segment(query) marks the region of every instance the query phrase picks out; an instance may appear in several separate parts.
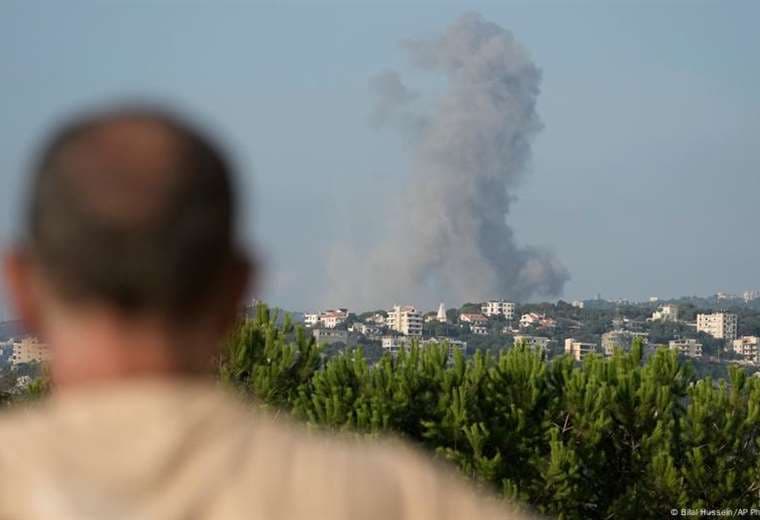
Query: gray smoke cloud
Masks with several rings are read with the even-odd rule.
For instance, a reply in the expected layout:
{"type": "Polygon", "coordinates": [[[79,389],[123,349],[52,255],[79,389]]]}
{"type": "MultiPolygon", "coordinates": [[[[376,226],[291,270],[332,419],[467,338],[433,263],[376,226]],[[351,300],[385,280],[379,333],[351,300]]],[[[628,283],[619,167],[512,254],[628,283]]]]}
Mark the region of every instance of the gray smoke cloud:
{"type": "Polygon", "coordinates": [[[402,43],[414,67],[444,75],[447,89],[434,104],[427,103],[424,95],[407,87],[398,72],[386,71],[370,79],[370,88],[377,100],[369,122],[375,126],[393,126],[407,132],[411,142],[411,164],[408,181],[399,188],[399,204],[385,216],[387,234],[364,256],[345,247],[335,250],[330,264],[332,299],[363,306],[379,306],[401,301],[427,306],[442,300],[455,303],[501,297],[522,301],[538,296],[559,296],[569,276],[562,264],[546,249],[517,246],[513,230],[507,222],[514,191],[525,172],[531,153],[531,142],[543,126],[535,110],[542,74],[510,32],[474,14],[465,14],[436,39],[402,43]]]}

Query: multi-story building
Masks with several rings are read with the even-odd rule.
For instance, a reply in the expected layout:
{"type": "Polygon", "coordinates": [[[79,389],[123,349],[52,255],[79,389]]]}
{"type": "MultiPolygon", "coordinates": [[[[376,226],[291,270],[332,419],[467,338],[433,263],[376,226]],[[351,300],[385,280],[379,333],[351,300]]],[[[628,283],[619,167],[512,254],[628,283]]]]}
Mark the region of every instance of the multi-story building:
{"type": "Polygon", "coordinates": [[[410,338],[403,336],[383,336],[381,340],[381,345],[384,351],[394,356],[402,349],[407,348],[410,344],[410,338]]]}
{"type": "Polygon", "coordinates": [[[46,344],[39,342],[37,338],[33,337],[26,337],[19,340],[14,340],[12,346],[12,353],[10,357],[11,364],[15,366],[24,363],[36,363],[48,361],[51,357],[51,353],[46,344]]]}
{"type": "Polygon", "coordinates": [[[760,363],[760,338],[756,336],[743,336],[733,341],[733,351],[748,360],[756,363],[760,363]]]}
{"type": "Polygon", "coordinates": [[[556,326],[556,321],[553,319],[548,317],[544,314],[534,313],[527,313],[522,315],[519,321],[520,327],[525,328],[532,326],[545,327],[552,327],[556,326]]]}
{"type": "Polygon", "coordinates": [[[421,341],[419,346],[424,347],[435,344],[439,345],[444,344],[448,346],[448,361],[451,363],[454,359],[455,352],[459,351],[466,355],[467,349],[467,342],[445,337],[436,337],[434,338],[429,338],[421,341]]]}
{"type": "Polygon", "coordinates": [[[614,330],[602,334],[601,341],[602,350],[606,356],[613,356],[615,348],[621,349],[625,351],[629,351],[634,339],[638,338],[642,338],[644,342],[644,346],[646,346],[648,334],[646,333],[623,330],[614,330]]]}
{"type": "Polygon", "coordinates": [[[597,344],[591,343],[587,343],[578,341],[573,338],[567,338],[564,345],[565,353],[573,357],[576,361],[580,361],[584,358],[590,355],[598,352],[597,344]]]}
{"type": "Polygon", "coordinates": [[[540,336],[524,335],[514,335],[514,345],[523,344],[532,349],[535,350],[546,352],[551,341],[549,338],[540,336]]]}
{"type": "Polygon", "coordinates": [[[339,308],[337,309],[328,310],[318,313],[308,313],[304,314],[304,322],[306,326],[315,326],[319,324],[324,328],[334,328],[347,320],[348,316],[348,310],[345,308],[339,308]]]}
{"type": "Polygon", "coordinates": [[[504,316],[505,320],[514,320],[516,304],[502,300],[491,300],[483,303],[481,306],[481,311],[484,316],[504,316]]]}
{"type": "Polygon", "coordinates": [[[437,344],[444,344],[448,346],[448,360],[453,362],[454,354],[457,350],[465,354],[467,350],[467,342],[444,337],[439,337],[429,338],[422,340],[406,336],[384,336],[381,341],[383,350],[395,357],[399,351],[410,348],[414,342],[421,348],[437,344]]]}
{"type": "Polygon", "coordinates": [[[678,313],[678,306],[671,304],[667,304],[659,307],[658,310],[653,313],[651,319],[653,321],[678,321],[679,316],[678,313]]]}
{"type": "Polygon", "coordinates": [[[737,315],[723,312],[708,314],[697,314],[697,331],[706,333],[717,339],[722,339],[731,342],[736,339],[737,333],[737,315]]]}
{"type": "Polygon", "coordinates": [[[696,339],[677,339],[669,341],[669,348],[672,350],[677,350],[682,354],[691,357],[698,358],[702,357],[702,344],[698,343],[696,339]]]}
{"type": "Polygon", "coordinates": [[[585,307],[585,303],[583,301],[579,300],[575,300],[570,304],[574,307],[579,309],[583,309],[585,307]]]}
{"type": "Polygon", "coordinates": [[[361,322],[356,322],[347,328],[350,332],[354,332],[372,338],[379,337],[382,332],[380,327],[373,324],[369,324],[361,322]]]}
{"type": "Polygon", "coordinates": [[[386,320],[387,327],[408,336],[420,336],[422,333],[422,317],[418,311],[411,305],[402,306],[396,305],[388,314],[386,320]]]}
{"type": "Polygon", "coordinates": [[[484,324],[477,323],[474,323],[470,324],[470,330],[473,334],[480,335],[488,335],[488,329],[486,325],[484,324]]]}

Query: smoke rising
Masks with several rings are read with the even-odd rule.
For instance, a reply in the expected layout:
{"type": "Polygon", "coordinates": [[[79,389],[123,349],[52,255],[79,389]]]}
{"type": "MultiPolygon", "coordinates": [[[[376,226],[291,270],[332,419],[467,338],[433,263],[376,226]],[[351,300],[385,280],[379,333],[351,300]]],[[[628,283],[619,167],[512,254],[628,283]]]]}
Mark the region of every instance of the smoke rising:
{"type": "Polygon", "coordinates": [[[399,189],[400,204],[385,217],[387,234],[363,257],[336,250],[331,265],[333,297],[363,305],[387,305],[396,301],[429,305],[442,300],[453,303],[499,297],[522,301],[535,296],[558,296],[570,275],[560,262],[546,249],[517,246],[513,230],[507,222],[515,188],[526,171],[533,139],[543,126],[535,110],[542,74],[510,32],[473,14],[463,15],[437,39],[402,43],[414,67],[444,76],[447,90],[432,105],[422,93],[408,88],[397,71],[386,71],[370,79],[370,88],[377,100],[370,119],[371,125],[397,128],[408,134],[412,142],[409,178],[399,189]]]}

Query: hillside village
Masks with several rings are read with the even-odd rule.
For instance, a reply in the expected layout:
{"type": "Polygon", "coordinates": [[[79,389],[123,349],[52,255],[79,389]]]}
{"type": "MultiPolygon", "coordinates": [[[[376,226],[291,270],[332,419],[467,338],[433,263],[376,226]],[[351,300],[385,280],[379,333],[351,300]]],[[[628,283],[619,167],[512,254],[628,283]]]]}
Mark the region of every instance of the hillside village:
{"type": "MultiPolygon", "coordinates": [[[[424,347],[434,343],[447,343],[451,357],[457,350],[468,356],[479,350],[497,352],[521,342],[544,353],[548,358],[566,354],[579,362],[591,354],[610,356],[618,349],[628,350],[636,337],[644,344],[645,357],[658,348],[676,349],[682,357],[691,361],[700,374],[724,377],[729,364],[743,365],[749,372],[760,372],[760,291],[748,291],[739,296],[722,293],[706,298],[691,297],[661,301],[653,298],[645,302],[595,299],[582,301],[547,303],[517,303],[499,299],[464,304],[456,308],[447,307],[442,303],[435,310],[421,311],[413,305],[395,305],[390,308],[355,313],[344,307],[302,314],[291,313],[295,321],[301,322],[321,346],[326,356],[333,356],[352,348],[361,348],[370,361],[376,361],[386,353],[393,356],[414,344],[424,347]]],[[[41,374],[41,368],[51,355],[47,346],[22,331],[19,322],[0,322],[0,393],[12,393],[20,390],[41,374]]]]}
{"type": "Polygon", "coordinates": [[[634,337],[643,342],[646,356],[658,347],[676,350],[705,372],[720,375],[727,364],[740,364],[752,371],[760,368],[760,294],[756,291],[748,291],[740,296],[721,293],[708,298],[685,298],[662,301],[654,297],[644,302],[596,299],[570,302],[523,304],[498,299],[465,304],[457,308],[447,308],[442,302],[436,310],[423,311],[412,305],[395,305],[389,309],[354,313],[345,307],[303,314],[303,323],[328,352],[335,353],[347,348],[362,347],[371,359],[386,353],[393,355],[415,343],[423,347],[427,344],[446,342],[451,351],[460,350],[467,356],[479,349],[494,352],[521,342],[542,351],[549,357],[566,354],[579,361],[591,354],[611,356],[616,349],[628,350],[634,337]]]}

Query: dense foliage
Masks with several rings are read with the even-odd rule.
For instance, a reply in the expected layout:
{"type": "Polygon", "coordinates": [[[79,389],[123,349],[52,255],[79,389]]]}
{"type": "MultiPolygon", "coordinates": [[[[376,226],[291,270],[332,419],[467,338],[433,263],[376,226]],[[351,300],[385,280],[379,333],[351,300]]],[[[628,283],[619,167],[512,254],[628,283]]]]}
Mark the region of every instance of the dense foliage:
{"type": "Polygon", "coordinates": [[[263,404],[286,410],[314,426],[374,435],[392,431],[455,463],[471,480],[532,505],[537,511],[561,518],[663,518],[674,508],[746,508],[760,505],[760,378],[748,377],[741,369],[731,369],[728,382],[695,378],[689,366],[680,363],[674,352],[660,350],[643,363],[641,346],[635,343],[628,353],[619,352],[611,358],[591,357],[580,365],[563,356],[550,361],[521,345],[495,355],[478,353],[466,360],[459,354],[450,359],[445,345],[405,351],[396,358],[385,357],[371,366],[359,350],[325,360],[315,342],[287,320],[279,325],[262,305],[255,318],[245,322],[230,340],[220,363],[221,378],[245,394],[257,397],[263,404]]]}

